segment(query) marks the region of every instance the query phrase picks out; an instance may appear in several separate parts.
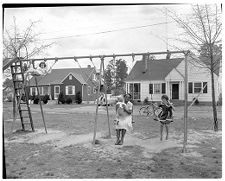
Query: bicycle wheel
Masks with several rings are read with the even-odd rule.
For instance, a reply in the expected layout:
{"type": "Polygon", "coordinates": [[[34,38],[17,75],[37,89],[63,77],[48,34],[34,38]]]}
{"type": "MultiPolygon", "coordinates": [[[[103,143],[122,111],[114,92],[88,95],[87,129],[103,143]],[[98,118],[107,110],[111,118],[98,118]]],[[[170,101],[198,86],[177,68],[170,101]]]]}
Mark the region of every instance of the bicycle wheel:
{"type": "Polygon", "coordinates": [[[145,107],[147,106],[144,106],[139,109],[139,114],[143,116],[148,116],[149,112],[148,114],[148,107],[150,106],[145,107]]]}
{"type": "Polygon", "coordinates": [[[152,117],[155,117],[155,111],[153,106],[151,105],[149,106],[148,107],[148,115],[152,117]]]}

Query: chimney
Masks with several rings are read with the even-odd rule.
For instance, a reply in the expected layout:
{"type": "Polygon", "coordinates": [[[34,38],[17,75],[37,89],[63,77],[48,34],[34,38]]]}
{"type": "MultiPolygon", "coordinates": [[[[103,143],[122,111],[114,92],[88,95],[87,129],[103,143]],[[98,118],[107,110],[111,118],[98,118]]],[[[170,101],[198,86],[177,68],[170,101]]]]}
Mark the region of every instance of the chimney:
{"type": "Polygon", "coordinates": [[[142,60],[145,66],[144,67],[143,73],[146,73],[148,68],[148,66],[149,54],[143,54],[143,56],[142,60]]]}
{"type": "Polygon", "coordinates": [[[91,68],[91,65],[87,65],[87,68],[91,68]]]}

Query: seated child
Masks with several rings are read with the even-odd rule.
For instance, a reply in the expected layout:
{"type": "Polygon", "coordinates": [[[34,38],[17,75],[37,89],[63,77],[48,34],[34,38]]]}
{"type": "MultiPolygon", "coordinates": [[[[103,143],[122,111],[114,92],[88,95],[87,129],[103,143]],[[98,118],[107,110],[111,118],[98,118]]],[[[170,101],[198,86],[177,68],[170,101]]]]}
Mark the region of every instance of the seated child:
{"type": "Polygon", "coordinates": [[[123,99],[124,98],[120,97],[119,96],[118,101],[116,104],[116,117],[114,121],[114,124],[117,125],[118,125],[118,124],[119,120],[118,122],[120,116],[124,116],[124,106],[126,106],[124,102],[123,103],[123,99]]]}
{"type": "Polygon", "coordinates": [[[32,76],[36,76],[45,75],[51,72],[51,68],[48,72],[47,67],[45,63],[46,62],[41,62],[37,68],[36,69],[32,66],[34,65],[32,63],[31,66],[26,72],[26,74],[31,74],[32,76]]]}

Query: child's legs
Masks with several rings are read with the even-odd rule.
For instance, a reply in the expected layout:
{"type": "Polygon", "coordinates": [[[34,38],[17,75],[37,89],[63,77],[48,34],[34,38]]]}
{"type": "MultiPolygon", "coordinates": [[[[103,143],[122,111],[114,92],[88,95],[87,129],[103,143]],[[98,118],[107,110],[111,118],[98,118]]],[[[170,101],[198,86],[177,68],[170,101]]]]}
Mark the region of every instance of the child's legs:
{"type": "Polygon", "coordinates": [[[121,143],[123,144],[124,139],[126,132],[126,130],[124,129],[120,130],[122,131],[121,143]]]}
{"type": "Polygon", "coordinates": [[[116,129],[116,135],[117,139],[115,144],[117,145],[119,143],[120,135],[120,129],[116,129]]]}
{"type": "Polygon", "coordinates": [[[160,123],[160,140],[162,140],[163,130],[164,124],[160,123]]]}
{"type": "Polygon", "coordinates": [[[168,139],[169,129],[168,125],[166,124],[165,123],[166,133],[166,141],[168,139]]]}

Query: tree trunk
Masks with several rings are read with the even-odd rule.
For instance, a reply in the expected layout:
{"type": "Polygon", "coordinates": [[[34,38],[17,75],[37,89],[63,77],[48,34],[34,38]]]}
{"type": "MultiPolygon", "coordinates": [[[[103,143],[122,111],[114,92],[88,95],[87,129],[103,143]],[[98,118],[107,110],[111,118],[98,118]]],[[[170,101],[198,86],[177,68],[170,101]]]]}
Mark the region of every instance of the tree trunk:
{"type": "Polygon", "coordinates": [[[212,86],[211,84],[212,88],[212,101],[213,115],[214,123],[213,121],[214,131],[218,131],[218,124],[217,115],[217,111],[215,98],[215,94],[214,79],[214,74],[212,69],[211,72],[211,78],[212,86]]]}

